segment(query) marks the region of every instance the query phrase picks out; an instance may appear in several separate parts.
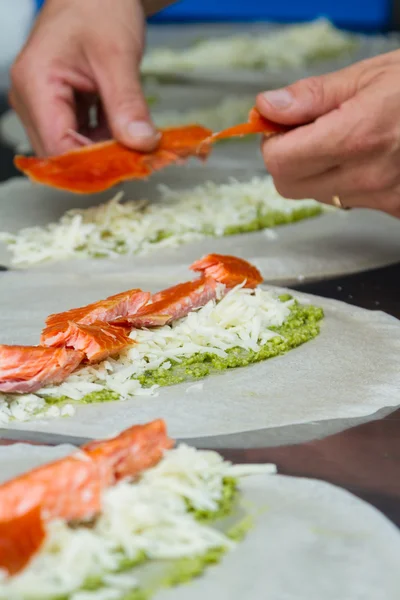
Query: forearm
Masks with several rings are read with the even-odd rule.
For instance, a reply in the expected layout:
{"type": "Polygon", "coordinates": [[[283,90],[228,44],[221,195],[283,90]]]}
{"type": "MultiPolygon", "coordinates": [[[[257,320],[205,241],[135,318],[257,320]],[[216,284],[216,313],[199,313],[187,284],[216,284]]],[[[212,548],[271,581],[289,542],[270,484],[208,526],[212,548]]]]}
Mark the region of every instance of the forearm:
{"type": "Polygon", "coordinates": [[[142,3],[146,16],[151,16],[165,8],[173,3],[177,0],[142,0],[142,3]]]}

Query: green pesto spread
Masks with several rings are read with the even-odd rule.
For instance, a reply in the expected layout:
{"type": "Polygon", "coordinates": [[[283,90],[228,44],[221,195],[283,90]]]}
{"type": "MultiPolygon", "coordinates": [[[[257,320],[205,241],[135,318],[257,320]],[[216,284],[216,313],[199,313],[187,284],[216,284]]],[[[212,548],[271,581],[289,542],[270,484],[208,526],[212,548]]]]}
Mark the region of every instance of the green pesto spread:
{"type": "MultiPolygon", "coordinates": [[[[318,307],[300,304],[295,302],[291,308],[291,313],[283,325],[279,327],[270,327],[269,329],[276,332],[277,336],[271,339],[257,351],[234,348],[226,350],[227,356],[223,358],[211,353],[197,353],[190,357],[182,359],[179,363],[170,360],[172,366],[168,369],[159,368],[155,370],[146,372],[137,378],[144,388],[156,385],[163,387],[186,382],[191,382],[208,376],[217,374],[227,369],[243,367],[268,359],[282,355],[316,337],[320,331],[319,323],[323,317],[323,310],[318,307]]],[[[77,403],[91,403],[117,401],[120,395],[107,389],[87,394],[77,403]]],[[[59,397],[45,397],[47,404],[58,404],[75,401],[65,396],[59,397]]],[[[284,295],[279,298],[284,302],[291,299],[291,295],[284,295]]]]}
{"type": "Polygon", "coordinates": [[[310,207],[302,207],[295,209],[289,213],[267,210],[263,207],[258,207],[257,216],[253,221],[225,228],[223,236],[227,236],[244,233],[254,232],[282,225],[285,225],[309,218],[316,217],[322,213],[322,207],[318,205],[310,207]]]}
{"type": "Polygon", "coordinates": [[[195,517],[199,521],[203,523],[209,523],[213,521],[227,517],[231,512],[238,493],[237,480],[231,477],[225,477],[223,481],[223,487],[222,496],[219,501],[217,510],[215,511],[197,510],[192,507],[188,501],[187,502],[188,509],[195,517]]]}
{"type": "MultiPolygon", "coordinates": [[[[262,204],[257,207],[257,214],[255,218],[247,223],[243,223],[226,227],[221,235],[228,236],[238,234],[255,232],[279,226],[294,223],[306,219],[318,216],[322,213],[322,207],[319,205],[307,207],[300,207],[289,212],[275,211],[271,211],[262,204]]],[[[160,229],[155,234],[148,242],[152,244],[156,244],[176,234],[176,231],[165,229],[160,229]]],[[[214,228],[212,225],[207,225],[199,229],[192,229],[188,227],[187,232],[199,233],[209,237],[218,237],[214,228]]],[[[123,238],[115,241],[114,251],[122,255],[128,253],[128,248],[123,238]]],[[[101,258],[106,257],[106,254],[99,252],[91,254],[95,258],[101,258]]],[[[104,239],[111,236],[111,232],[103,231],[102,236],[104,239]]],[[[75,249],[78,250],[85,250],[84,245],[75,249]]]]}
{"type": "Polygon", "coordinates": [[[284,354],[290,350],[316,337],[320,330],[318,322],[324,317],[322,309],[311,306],[302,306],[296,303],[293,307],[290,315],[284,324],[279,327],[273,327],[269,328],[279,334],[270,340],[257,351],[234,348],[226,350],[228,356],[223,358],[211,353],[198,353],[177,363],[170,361],[172,365],[170,369],[161,368],[146,372],[137,379],[145,388],[153,385],[166,386],[199,379],[228,369],[242,367],[284,354]]]}

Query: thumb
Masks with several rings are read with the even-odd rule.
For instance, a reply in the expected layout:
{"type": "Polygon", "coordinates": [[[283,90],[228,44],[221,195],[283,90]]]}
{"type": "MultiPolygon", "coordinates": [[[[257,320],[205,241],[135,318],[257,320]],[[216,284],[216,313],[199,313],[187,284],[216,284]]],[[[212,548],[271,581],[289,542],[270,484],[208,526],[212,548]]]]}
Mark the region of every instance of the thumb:
{"type": "Polygon", "coordinates": [[[257,107],[263,116],[275,122],[290,125],[306,124],[335,109],[355,94],[357,87],[357,79],[349,68],[334,73],[301,80],[285,88],[263,92],[257,96],[257,107]]]}
{"type": "Polygon", "coordinates": [[[98,65],[95,73],[108,125],[115,139],[127,146],[137,150],[146,151],[151,151],[157,146],[160,136],[152,122],[140,82],[139,61],[135,64],[134,53],[128,52],[115,54],[111,53],[98,65]]]}

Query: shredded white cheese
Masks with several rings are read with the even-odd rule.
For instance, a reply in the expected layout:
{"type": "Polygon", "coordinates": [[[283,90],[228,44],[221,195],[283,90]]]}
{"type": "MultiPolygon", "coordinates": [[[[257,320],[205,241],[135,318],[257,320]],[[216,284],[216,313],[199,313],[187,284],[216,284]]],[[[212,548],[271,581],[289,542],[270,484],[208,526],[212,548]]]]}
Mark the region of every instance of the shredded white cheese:
{"type": "Polygon", "coordinates": [[[6,243],[12,255],[13,265],[18,267],[77,258],[94,257],[115,257],[121,254],[136,255],[145,255],[156,250],[172,248],[210,236],[216,237],[242,230],[252,224],[254,230],[272,226],[276,223],[276,215],[280,216],[278,222],[290,222],[297,219],[317,214],[321,211],[321,205],[313,200],[298,201],[285,199],[276,192],[272,177],[266,176],[243,183],[232,179],[227,183],[218,185],[210,182],[190,189],[173,190],[165,186],[159,186],[160,199],[156,202],[145,199],[121,203],[121,193],[105,204],[87,209],[69,211],[57,222],[41,227],[26,228],[15,234],[0,232],[0,240],[6,243]]]}
{"type": "MultiPolygon", "coordinates": [[[[137,395],[155,395],[157,385],[147,389],[141,385],[137,378],[146,372],[162,368],[171,369],[171,359],[178,362],[197,353],[211,353],[223,358],[227,356],[227,350],[234,348],[256,351],[278,334],[268,328],[275,326],[281,326],[289,316],[293,300],[282,302],[276,292],[260,289],[252,290],[237,286],[219,300],[212,300],[198,310],[190,312],[187,316],[166,326],[147,330],[134,329],[129,336],[137,342],[129,349],[120,354],[118,358],[110,358],[98,364],[85,367],[75,372],[60,385],[43,388],[34,394],[21,395],[13,394],[0,394],[0,422],[6,423],[11,420],[25,421],[44,416],[49,417],[60,416],[60,409],[57,405],[48,408],[42,396],[59,398],[65,396],[77,402],[90,392],[109,390],[118,394],[123,401],[137,395]]],[[[62,415],[69,416],[72,407],[68,404],[62,415]]]]}
{"type": "Polygon", "coordinates": [[[285,27],[262,34],[248,34],[206,39],[186,49],[154,48],[145,55],[142,65],[143,73],[175,72],[181,70],[190,70],[199,69],[214,70],[220,68],[247,69],[260,69],[307,66],[313,61],[336,57],[354,50],[358,46],[355,36],[337,29],[327,19],[319,19],[313,22],[285,27]]]}
{"type": "Polygon", "coordinates": [[[133,570],[117,573],[123,559],[136,560],[144,553],[148,559],[177,559],[204,554],[209,549],[220,547],[230,550],[236,546],[221,530],[198,521],[188,507],[188,502],[195,510],[218,511],[223,489],[223,479],[227,477],[242,477],[256,473],[275,474],[275,465],[232,465],[215,452],[198,450],[182,445],[177,448],[166,452],[161,462],[145,472],[138,482],[132,484],[123,482],[103,492],[102,514],[91,528],[84,527],[70,528],[64,521],[58,520],[47,524],[47,539],[42,549],[22,573],[12,578],[0,580],[0,600],[45,600],[69,595],[71,600],[120,600],[127,591],[140,587],[140,574],[133,570]],[[104,587],[94,592],[79,590],[89,578],[101,578],[104,582],[104,587]]]}

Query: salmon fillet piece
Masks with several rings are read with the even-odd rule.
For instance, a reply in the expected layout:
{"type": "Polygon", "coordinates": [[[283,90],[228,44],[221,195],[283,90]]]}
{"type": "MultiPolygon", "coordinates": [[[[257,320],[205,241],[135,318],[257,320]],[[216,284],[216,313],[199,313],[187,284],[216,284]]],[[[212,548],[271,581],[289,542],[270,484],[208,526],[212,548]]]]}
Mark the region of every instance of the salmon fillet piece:
{"type": "Polygon", "coordinates": [[[144,425],[136,425],[124,431],[115,438],[107,440],[90,442],[82,447],[82,451],[100,468],[103,484],[110,486],[123,479],[132,479],[141,472],[152,467],[162,459],[164,452],[174,446],[174,441],[168,437],[165,423],[161,418],[144,425]]]}
{"type": "Polygon", "coordinates": [[[148,424],[133,426],[112,439],[92,442],[84,446],[77,452],[69,456],[37,468],[12,480],[0,485],[0,523],[19,518],[36,507],[40,507],[42,517],[46,520],[60,518],[70,521],[90,519],[101,511],[101,492],[122,479],[133,478],[143,471],[158,463],[162,457],[165,450],[173,447],[173,441],[168,438],[165,423],[160,419],[148,424]]]}
{"type": "Polygon", "coordinates": [[[230,288],[243,283],[245,281],[244,287],[249,288],[254,288],[263,281],[263,277],[257,268],[245,260],[234,256],[214,254],[210,254],[190,265],[190,270],[203,273],[205,277],[210,277],[230,288]]]}
{"type": "Polygon", "coordinates": [[[97,466],[84,453],[78,452],[67,457],[45,465],[33,470],[5,483],[0,486],[0,522],[19,518],[39,505],[43,519],[64,518],[68,520],[87,519],[98,513],[101,507],[101,492],[103,488],[97,466]]]}
{"type": "Polygon", "coordinates": [[[142,179],[148,177],[151,173],[174,163],[183,161],[191,156],[197,156],[204,159],[209,151],[209,144],[204,144],[199,148],[200,144],[212,134],[210,130],[198,125],[188,125],[181,127],[168,128],[161,131],[161,139],[157,149],[149,153],[143,153],[128,148],[115,141],[110,141],[88,145],[55,157],[43,158],[16,156],[14,160],[15,166],[29,177],[32,181],[77,193],[86,194],[103,191],[121,182],[132,179],[142,179]]]}
{"type": "Polygon", "coordinates": [[[129,325],[135,328],[162,326],[168,324],[177,319],[184,317],[190,312],[205,305],[210,300],[215,298],[217,286],[216,281],[210,277],[201,277],[200,279],[185,283],[179,284],[155,294],[147,305],[131,317],[124,317],[120,318],[115,321],[115,325],[129,325]]]}
{"type": "Polygon", "coordinates": [[[190,265],[192,270],[201,272],[201,277],[193,281],[176,285],[153,295],[147,304],[134,315],[130,317],[122,317],[115,320],[113,324],[130,326],[134,328],[148,328],[166,325],[177,319],[184,317],[192,311],[203,306],[217,297],[218,284],[224,284],[228,290],[245,281],[245,287],[254,288],[264,280],[257,268],[246,261],[237,257],[211,254],[190,265]]]}
{"type": "Polygon", "coordinates": [[[46,385],[60,383],[79,366],[85,355],[81,352],[63,348],[47,348],[40,346],[24,346],[0,345],[0,392],[9,393],[31,393],[46,385]]]}
{"type": "Polygon", "coordinates": [[[128,332],[122,327],[113,326],[107,323],[97,322],[91,325],[69,322],[68,328],[65,333],[64,342],[65,346],[83,352],[90,363],[98,362],[103,360],[120,352],[128,346],[134,343],[128,336],[128,332]]]}
{"type": "Polygon", "coordinates": [[[249,122],[230,127],[217,133],[215,133],[206,140],[207,143],[213,143],[218,140],[231,138],[234,137],[242,137],[246,135],[262,133],[267,137],[288,131],[291,127],[275,123],[262,116],[256,107],[254,107],[249,111],[248,121],[249,122]]]}
{"type": "Polygon", "coordinates": [[[44,521],[59,518],[69,521],[87,521],[101,512],[103,490],[121,480],[134,478],[160,461],[165,451],[173,446],[174,442],[168,437],[164,421],[156,420],[147,424],[134,426],[112,439],[92,442],[83,446],[81,450],[72,455],[33,470],[10,481],[0,485],[0,569],[4,569],[11,575],[18,573],[26,566],[40,548],[45,538],[44,521]]]}
{"type": "Polygon", "coordinates": [[[45,539],[46,534],[39,506],[35,506],[31,510],[12,520],[0,522],[0,569],[4,570],[10,575],[14,575],[26,567],[32,557],[40,548],[45,539]]]}
{"type": "Polygon", "coordinates": [[[15,156],[14,165],[33,181],[61,189],[83,194],[103,191],[122,181],[147,178],[151,173],[174,163],[184,162],[189,156],[196,156],[201,159],[206,159],[214,142],[222,139],[260,133],[269,136],[287,132],[291,127],[271,122],[260,114],[257,108],[253,107],[249,113],[248,122],[234,126],[213,134],[209,129],[199,125],[191,125],[169,128],[161,130],[161,139],[158,148],[152,152],[144,153],[132,150],[114,141],[109,141],[85,146],[56,157],[42,158],[15,156]]]}
{"type": "Polygon", "coordinates": [[[109,297],[103,300],[79,308],[75,308],[65,312],[50,315],[46,320],[47,327],[43,330],[41,337],[41,343],[45,346],[59,346],[64,345],[69,334],[68,330],[71,322],[86,325],[90,325],[96,322],[101,322],[108,323],[120,317],[134,314],[147,303],[151,296],[151,294],[138,289],[133,289],[109,297]]]}

